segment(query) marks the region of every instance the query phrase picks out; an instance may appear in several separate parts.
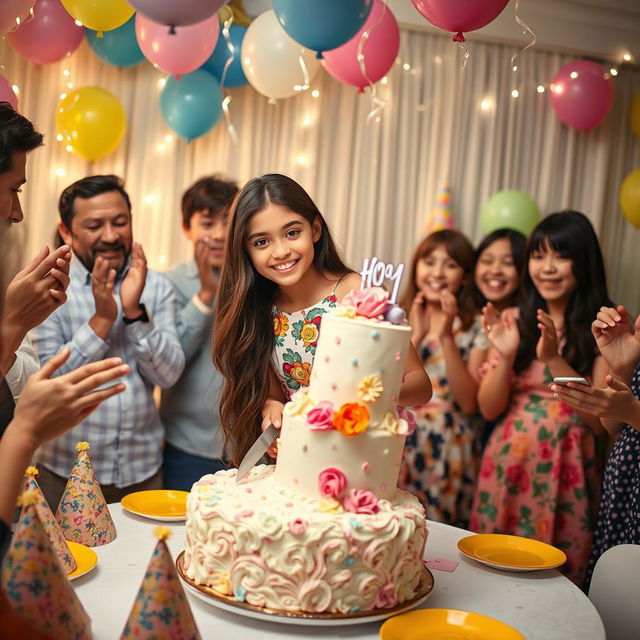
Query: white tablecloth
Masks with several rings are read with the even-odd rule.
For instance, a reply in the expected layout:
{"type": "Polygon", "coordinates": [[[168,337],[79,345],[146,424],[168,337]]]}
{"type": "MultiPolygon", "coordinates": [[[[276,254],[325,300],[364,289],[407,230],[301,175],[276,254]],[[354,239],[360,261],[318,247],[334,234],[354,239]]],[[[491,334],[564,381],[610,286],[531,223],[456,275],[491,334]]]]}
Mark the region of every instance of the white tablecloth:
{"type": "MultiPolygon", "coordinates": [[[[525,573],[516,573],[494,570],[466,558],[457,551],[456,542],[470,532],[430,521],[425,559],[443,558],[460,562],[453,573],[431,569],[435,580],[434,589],[423,606],[431,608],[455,608],[491,616],[513,626],[524,634],[528,640],[605,640],[605,631],[597,612],[587,597],[567,579],[554,570],[525,573]]],[[[94,548],[99,558],[97,568],[72,582],[92,621],[95,640],[111,640],[120,637],[156,542],[152,529],[160,523],[130,514],[118,504],[111,504],[110,510],[118,532],[117,540],[109,544],[94,548]]],[[[378,639],[381,622],[344,626],[295,626],[256,620],[220,610],[189,594],[189,601],[203,639],[243,640],[252,639],[358,638],[372,640],[378,639]]],[[[168,543],[174,558],[184,549],[184,523],[164,523],[174,531],[168,543]]]]}

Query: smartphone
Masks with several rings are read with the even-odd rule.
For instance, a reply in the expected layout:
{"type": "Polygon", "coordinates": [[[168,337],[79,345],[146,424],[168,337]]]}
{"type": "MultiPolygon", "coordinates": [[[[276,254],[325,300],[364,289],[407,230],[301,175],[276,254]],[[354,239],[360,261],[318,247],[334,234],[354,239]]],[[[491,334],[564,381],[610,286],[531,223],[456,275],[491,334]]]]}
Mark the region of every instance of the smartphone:
{"type": "Polygon", "coordinates": [[[572,382],[589,386],[590,383],[583,377],[555,377],[552,381],[556,384],[566,386],[568,382],[572,382]]]}

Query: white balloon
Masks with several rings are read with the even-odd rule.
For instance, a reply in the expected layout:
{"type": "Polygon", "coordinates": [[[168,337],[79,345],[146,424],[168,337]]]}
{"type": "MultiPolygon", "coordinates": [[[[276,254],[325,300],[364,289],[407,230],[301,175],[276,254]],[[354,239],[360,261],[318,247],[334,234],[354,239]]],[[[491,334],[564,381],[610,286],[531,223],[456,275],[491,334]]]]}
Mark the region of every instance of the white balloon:
{"type": "Polygon", "coordinates": [[[242,6],[246,15],[252,19],[263,13],[272,9],[272,0],[243,0],[242,6]]]}
{"type": "Polygon", "coordinates": [[[315,58],[315,53],[304,48],[290,37],[284,30],[273,11],[269,10],[261,14],[249,25],[242,44],[241,57],[242,68],[250,84],[260,93],[270,98],[287,98],[299,93],[315,75],[320,67],[320,62],[315,58]],[[302,57],[308,75],[307,79],[299,58],[302,57]]]}

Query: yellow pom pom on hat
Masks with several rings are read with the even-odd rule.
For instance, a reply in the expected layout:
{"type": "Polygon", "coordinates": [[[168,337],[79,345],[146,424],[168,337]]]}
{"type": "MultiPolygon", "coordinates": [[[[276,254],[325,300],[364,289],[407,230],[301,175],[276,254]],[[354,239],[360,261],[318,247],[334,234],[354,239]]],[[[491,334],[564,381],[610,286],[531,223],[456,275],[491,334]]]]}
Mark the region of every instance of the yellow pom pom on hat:
{"type": "MultiPolygon", "coordinates": [[[[33,466],[28,466],[25,472],[25,480],[24,495],[32,495],[35,507],[42,525],[49,537],[51,545],[63,567],[67,575],[73,572],[77,567],[77,563],[70,550],[67,544],[61,528],[53,514],[36,480],[38,473],[37,467],[33,466]]],[[[21,498],[19,502],[23,502],[25,498],[21,498]]]]}
{"type": "Polygon", "coordinates": [[[23,508],[10,546],[2,566],[2,587],[11,608],[19,615],[28,620],[33,628],[55,638],[65,638],[82,639],[91,637],[90,619],[67,578],[50,543],[50,539],[41,523],[37,508],[39,497],[34,490],[24,493],[19,501],[23,508]]]}
{"type": "Polygon", "coordinates": [[[160,525],[153,530],[158,539],[120,640],[132,639],[173,638],[177,637],[200,640],[201,636],[196,625],[189,603],[186,597],[166,542],[171,534],[171,529],[160,525]]]}
{"type": "Polygon", "coordinates": [[[89,448],[89,442],[79,442],[76,446],[78,454],[62,497],[55,514],[66,539],[75,542],[91,547],[107,544],[116,538],[117,532],[101,489],[94,472],[88,452],[89,448]]]}

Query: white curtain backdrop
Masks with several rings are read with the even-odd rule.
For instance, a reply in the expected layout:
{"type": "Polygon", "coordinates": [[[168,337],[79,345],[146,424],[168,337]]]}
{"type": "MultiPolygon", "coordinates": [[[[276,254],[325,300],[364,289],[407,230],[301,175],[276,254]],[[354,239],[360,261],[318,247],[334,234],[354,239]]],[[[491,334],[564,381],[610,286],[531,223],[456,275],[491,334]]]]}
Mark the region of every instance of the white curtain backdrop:
{"type": "Polygon", "coordinates": [[[547,84],[571,55],[534,48],[521,55],[517,74],[509,68],[513,46],[469,39],[470,59],[463,69],[461,52],[448,36],[403,30],[399,60],[378,92],[390,101],[379,122],[366,120],[371,108],[370,98],[338,83],[321,70],[311,86],[320,93],[314,98],[311,91],[274,105],[249,87],[232,90],[231,114],[240,142],[234,146],[222,121],[205,137],[187,144],[173,136],[162,120],[159,104],[161,74],[146,63],[119,71],[96,58],[85,42],[68,60],[39,69],[18,56],[6,41],[0,41],[0,72],[20,88],[21,111],[46,134],[46,147],[30,155],[24,199],[28,256],[51,241],[57,219],[57,200],[62,187],[89,173],[114,173],[124,176],[133,202],[136,238],[142,242],[153,267],[163,269],[191,255],[179,229],[179,202],[182,191],[195,179],[218,171],[240,182],[269,171],[290,174],[308,190],[324,214],[349,263],[358,270],[365,256],[376,255],[386,261],[408,261],[444,181],[450,183],[456,226],[477,242],[482,236],[479,213],[485,200],[498,189],[517,188],[534,197],[543,215],[566,207],[581,210],[591,218],[602,242],[613,297],[639,312],[640,232],[625,220],[618,206],[618,190],[625,175],[640,166],[640,144],[627,123],[631,97],[640,90],[640,69],[625,65],[615,80],[615,105],[604,123],[592,132],[580,133],[561,125],[550,106],[548,94],[535,91],[538,83],[547,84]],[[109,90],[120,99],[130,119],[126,137],[116,153],[92,165],[67,152],[55,138],[55,107],[68,82],[77,87],[95,85],[109,90]]]}

